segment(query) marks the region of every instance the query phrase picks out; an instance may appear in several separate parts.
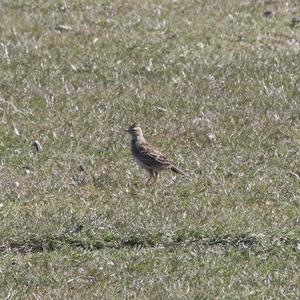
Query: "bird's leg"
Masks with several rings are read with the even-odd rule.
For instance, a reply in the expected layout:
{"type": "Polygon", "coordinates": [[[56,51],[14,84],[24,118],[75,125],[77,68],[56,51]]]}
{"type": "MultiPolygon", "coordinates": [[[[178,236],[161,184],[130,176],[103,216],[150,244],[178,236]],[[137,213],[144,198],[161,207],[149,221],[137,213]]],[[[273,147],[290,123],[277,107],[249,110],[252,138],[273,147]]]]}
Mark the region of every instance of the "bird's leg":
{"type": "Polygon", "coordinates": [[[151,170],[147,170],[149,173],[150,177],[147,181],[145,185],[148,186],[150,182],[153,177],[153,171],[151,170]]]}
{"type": "Polygon", "coordinates": [[[154,171],[154,179],[153,183],[155,183],[157,180],[159,176],[159,172],[158,171],[154,171]]]}

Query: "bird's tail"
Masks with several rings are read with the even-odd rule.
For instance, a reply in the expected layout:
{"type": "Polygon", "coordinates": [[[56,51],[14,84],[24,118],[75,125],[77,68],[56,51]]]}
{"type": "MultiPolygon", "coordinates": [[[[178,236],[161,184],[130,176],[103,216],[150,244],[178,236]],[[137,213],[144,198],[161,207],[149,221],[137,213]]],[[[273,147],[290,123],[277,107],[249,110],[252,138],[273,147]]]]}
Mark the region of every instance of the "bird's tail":
{"type": "Polygon", "coordinates": [[[179,174],[187,176],[188,175],[176,167],[172,165],[171,168],[172,171],[179,174]]]}

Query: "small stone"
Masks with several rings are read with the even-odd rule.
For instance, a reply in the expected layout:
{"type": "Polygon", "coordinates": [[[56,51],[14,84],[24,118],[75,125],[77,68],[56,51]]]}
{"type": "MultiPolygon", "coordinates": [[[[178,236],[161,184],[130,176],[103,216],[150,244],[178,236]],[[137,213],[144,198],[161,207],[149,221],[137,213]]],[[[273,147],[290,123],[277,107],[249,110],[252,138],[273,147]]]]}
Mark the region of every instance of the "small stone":
{"type": "Polygon", "coordinates": [[[213,133],[209,133],[208,132],[207,137],[209,141],[209,142],[213,143],[216,142],[216,137],[213,133]]]}
{"type": "Polygon", "coordinates": [[[197,125],[200,124],[201,120],[201,118],[197,117],[193,119],[192,122],[193,125],[197,125]]]}
{"type": "Polygon", "coordinates": [[[35,148],[37,152],[38,152],[42,151],[42,147],[39,141],[34,141],[32,144],[35,148]]]}
{"type": "Polygon", "coordinates": [[[33,168],[30,166],[24,166],[23,168],[25,171],[27,175],[28,173],[28,175],[33,173],[33,168]]]}

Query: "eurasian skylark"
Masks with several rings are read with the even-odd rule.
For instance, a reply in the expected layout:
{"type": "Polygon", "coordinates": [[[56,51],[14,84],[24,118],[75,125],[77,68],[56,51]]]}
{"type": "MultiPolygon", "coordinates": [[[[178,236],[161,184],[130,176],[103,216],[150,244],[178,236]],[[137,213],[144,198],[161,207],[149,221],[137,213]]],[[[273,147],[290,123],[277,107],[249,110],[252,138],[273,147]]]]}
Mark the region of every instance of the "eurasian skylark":
{"type": "Polygon", "coordinates": [[[131,148],[132,154],[139,166],[147,170],[150,176],[150,177],[146,183],[147,186],[150,182],[152,178],[154,178],[153,183],[157,180],[160,171],[165,170],[170,170],[174,172],[179,174],[186,175],[185,173],[176,167],[164,156],[157,150],[146,141],[143,135],[142,129],[139,125],[134,123],[129,128],[123,131],[128,132],[131,136],[131,148]]]}

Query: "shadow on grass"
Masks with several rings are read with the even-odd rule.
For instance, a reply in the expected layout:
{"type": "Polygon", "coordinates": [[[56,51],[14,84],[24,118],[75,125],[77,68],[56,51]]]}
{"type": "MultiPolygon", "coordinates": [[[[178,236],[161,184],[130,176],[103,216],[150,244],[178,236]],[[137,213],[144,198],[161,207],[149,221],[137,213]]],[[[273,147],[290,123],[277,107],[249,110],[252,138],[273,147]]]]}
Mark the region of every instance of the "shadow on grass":
{"type": "Polygon", "coordinates": [[[79,239],[72,236],[65,235],[57,236],[51,236],[38,239],[39,238],[29,238],[19,242],[13,241],[4,242],[0,247],[0,254],[11,252],[25,253],[35,253],[47,251],[49,252],[59,250],[65,247],[70,247],[74,249],[80,249],[90,251],[95,251],[103,249],[128,249],[132,248],[136,249],[145,248],[158,248],[171,249],[183,247],[187,247],[190,245],[196,245],[206,247],[212,247],[216,246],[223,247],[233,247],[241,250],[256,246],[261,246],[264,250],[272,248],[275,246],[291,245],[296,250],[295,245],[298,245],[300,241],[295,239],[285,238],[280,238],[275,240],[271,237],[267,240],[263,241],[256,237],[249,235],[241,234],[234,236],[227,235],[211,237],[187,235],[184,237],[181,235],[174,236],[171,240],[165,241],[161,234],[152,236],[132,235],[125,238],[110,237],[106,237],[102,240],[93,240],[79,239]]]}

